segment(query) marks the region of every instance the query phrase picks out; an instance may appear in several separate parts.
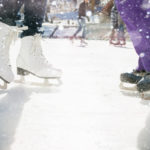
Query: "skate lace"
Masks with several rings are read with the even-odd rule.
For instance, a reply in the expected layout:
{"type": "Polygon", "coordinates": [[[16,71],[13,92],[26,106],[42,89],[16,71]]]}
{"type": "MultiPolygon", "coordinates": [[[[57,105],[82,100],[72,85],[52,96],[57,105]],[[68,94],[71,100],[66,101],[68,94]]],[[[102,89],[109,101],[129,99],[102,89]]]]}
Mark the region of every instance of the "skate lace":
{"type": "Polygon", "coordinates": [[[39,34],[37,34],[34,36],[34,40],[31,52],[32,52],[32,56],[33,55],[40,58],[39,60],[41,61],[38,61],[38,63],[43,64],[47,66],[51,66],[46,58],[43,53],[41,43],[42,38],[41,37],[39,34]]]}

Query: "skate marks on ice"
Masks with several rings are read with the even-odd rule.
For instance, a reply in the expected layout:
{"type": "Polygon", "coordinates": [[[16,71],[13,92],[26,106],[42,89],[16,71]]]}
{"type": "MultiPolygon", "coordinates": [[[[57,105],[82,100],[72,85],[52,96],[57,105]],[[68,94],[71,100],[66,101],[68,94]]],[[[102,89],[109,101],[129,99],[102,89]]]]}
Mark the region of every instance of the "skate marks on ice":
{"type": "MultiPolygon", "coordinates": [[[[13,86],[6,90],[0,90],[0,150],[11,150],[11,146],[13,143],[15,139],[15,133],[21,119],[24,108],[27,103],[32,100],[32,94],[39,94],[39,95],[47,93],[57,93],[60,91],[57,89],[52,88],[34,87],[30,87],[28,88],[24,86],[16,85],[18,86],[13,86]]],[[[39,98],[39,99],[43,101],[43,98],[39,98]]]]}
{"type": "Polygon", "coordinates": [[[142,99],[143,100],[150,100],[150,91],[142,92],[137,91],[137,88],[136,84],[132,84],[126,83],[121,82],[119,86],[121,90],[121,92],[122,94],[127,96],[138,97],[142,99]]]}

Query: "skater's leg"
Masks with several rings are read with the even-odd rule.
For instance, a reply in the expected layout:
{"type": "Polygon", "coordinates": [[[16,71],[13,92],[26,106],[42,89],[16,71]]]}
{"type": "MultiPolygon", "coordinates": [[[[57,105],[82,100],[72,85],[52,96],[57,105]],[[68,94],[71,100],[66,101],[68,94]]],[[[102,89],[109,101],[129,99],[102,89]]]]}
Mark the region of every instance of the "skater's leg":
{"type": "MultiPolygon", "coordinates": [[[[150,23],[150,19],[149,15],[150,7],[149,1],[135,0],[128,0],[124,1],[120,0],[116,0],[116,4],[121,16],[125,23],[128,30],[129,34],[134,46],[136,51],[140,58],[140,62],[141,62],[146,72],[150,72],[150,30],[149,31],[150,23]]],[[[148,75],[146,76],[145,76],[143,80],[140,80],[137,84],[137,90],[140,92],[150,90],[150,76],[148,75]]]]}
{"type": "Polygon", "coordinates": [[[42,25],[42,24],[46,10],[46,6],[47,0],[33,0],[35,1],[29,0],[25,0],[25,17],[24,24],[28,26],[30,28],[34,28],[41,27],[42,25]]]}
{"type": "Polygon", "coordinates": [[[22,33],[22,37],[26,36],[35,35],[37,33],[39,33],[39,29],[42,25],[42,24],[44,17],[46,9],[46,6],[47,0],[33,0],[35,1],[29,0],[25,0],[24,3],[25,4],[24,11],[24,25],[27,26],[28,26],[28,30],[27,30],[22,33]]]}
{"type": "Polygon", "coordinates": [[[15,21],[16,20],[18,15],[17,15],[19,10],[21,7],[23,3],[23,1],[21,0],[4,0],[0,1],[1,6],[0,9],[0,55],[1,53],[0,62],[0,77],[6,84],[2,87],[1,85],[0,88],[6,88],[8,83],[12,82],[14,79],[14,75],[11,69],[11,67],[9,59],[9,51],[12,40],[14,40],[14,36],[16,36],[16,31],[14,31],[12,27],[8,26],[9,25],[14,26],[16,24],[15,21]],[[7,23],[8,25],[6,25],[7,23]]]}
{"type": "Polygon", "coordinates": [[[123,39],[122,40],[124,39],[125,41],[124,33],[125,35],[124,27],[125,29],[123,22],[121,21],[122,22],[119,21],[118,29],[119,35],[119,39],[123,39]]]}
{"type": "Polygon", "coordinates": [[[118,15],[118,34],[117,38],[118,36],[118,40],[120,44],[121,45],[125,45],[126,44],[125,33],[125,25],[121,18],[119,14],[118,15]]]}
{"type": "Polygon", "coordinates": [[[14,25],[12,26],[16,25],[15,20],[18,19],[18,12],[20,9],[24,1],[25,0],[3,0],[1,1],[0,2],[1,5],[0,10],[0,21],[9,25],[14,25]]]}
{"type": "Polygon", "coordinates": [[[125,25],[119,14],[118,15],[118,25],[119,31],[124,33],[125,31],[125,25]]]}
{"type": "Polygon", "coordinates": [[[119,44],[117,36],[118,28],[118,12],[115,5],[114,5],[111,10],[111,22],[112,30],[110,36],[110,41],[109,39],[110,44],[118,45],[119,44]]]}
{"type": "Polygon", "coordinates": [[[141,57],[139,57],[138,61],[138,65],[136,69],[138,71],[144,71],[145,69],[143,65],[143,63],[141,57]]]}
{"type": "MultiPolygon", "coordinates": [[[[0,23],[0,78],[6,83],[10,83],[11,82],[14,80],[14,75],[12,71],[9,59],[9,51],[11,43],[13,39],[14,32],[11,27],[1,22],[0,23]]],[[[5,83],[5,86],[3,87],[0,84],[0,88],[6,88],[7,87],[5,83]]]]}
{"type": "Polygon", "coordinates": [[[27,0],[25,2],[25,25],[28,26],[28,30],[25,30],[22,35],[22,39],[21,48],[19,54],[17,58],[17,62],[16,62],[18,70],[18,74],[21,75],[26,75],[29,73],[30,73],[37,76],[41,78],[59,78],[61,74],[61,71],[57,69],[54,69],[48,62],[43,54],[43,51],[41,43],[41,37],[39,33],[40,33],[38,29],[42,26],[42,22],[44,18],[45,11],[46,5],[46,0],[34,0],[34,2],[30,0],[27,0]]]}
{"type": "Polygon", "coordinates": [[[120,0],[116,0],[116,5],[119,11],[121,16],[127,27],[129,34],[134,46],[136,51],[140,58],[143,64],[145,71],[150,72],[150,33],[149,27],[150,25],[150,18],[148,13],[150,9],[144,8],[145,5],[146,7],[149,5],[148,1],[134,0],[128,0],[124,1],[120,0]]]}
{"type": "Polygon", "coordinates": [[[74,34],[73,37],[77,37],[75,36],[82,30],[82,26],[81,21],[83,20],[79,19],[78,20],[78,28],[74,34]]]}
{"type": "Polygon", "coordinates": [[[82,25],[83,30],[82,34],[82,38],[85,39],[86,35],[86,23],[85,19],[82,19],[81,23],[82,25]]]}
{"type": "Polygon", "coordinates": [[[81,40],[81,44],[86,45],[87,45],[87,42],[85,41],[86,37],[86,31],[87,33],[86,24],[85,18],[83,18],[81,24],[83,29],[82,34],[81,40]]]}
{"type": "Polygon", "coordinates": [[[113,29],[118,29],[118,12],[115,5],[114,5],[111,10],[111,24],[113,29]]]}

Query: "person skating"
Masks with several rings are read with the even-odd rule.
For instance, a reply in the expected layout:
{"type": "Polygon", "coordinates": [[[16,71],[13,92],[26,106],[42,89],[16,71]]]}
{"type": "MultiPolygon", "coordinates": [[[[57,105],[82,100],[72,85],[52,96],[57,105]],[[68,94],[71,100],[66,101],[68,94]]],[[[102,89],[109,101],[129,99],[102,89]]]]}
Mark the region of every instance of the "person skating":
{"type": "Polygon", "coordinates": [[[125,30],[124,24],[118,13],[118,12],[114,3],[114,0],[109,0],[102,9],[101,14],[100,12],[100,16],[101,22],[106,22],[106,18],[109,18],[107,17],[111,18],[111,22],[112,28],[109,41],[110,44],[117,45],[121,46],[126,44],[126,40],[124,34],[124,28],[125,30]]]}
{"type": "MultiPolygon", "coordinates": [[[[24,25],[28,27],[28,29],[23,31],[22,35],[21,48],[19,54],[17,58],[16,65],[18,73],[19,74],[24,76],[30,73],[41,78],[47,79],[52,78],[60,78],[61,76],[61,70],[53,68],[48,62],[43,54],[42,49],[41,43],[41,38],[39,29],[42,25],[43,20],[45,12],[46,4],[47,0],[25,0],[27,1],[21,0],[10,0],[8,1],[1,1],[0,14],[0,47],[0,55],[1,53],[0,62],[0,78],[5,82],[3,83],[9,83],[13,81],[14,79],[14,75],[11,69],[11,66],[9,62],[9,49],[12,39],[13,41],[13,37],[12,35],[14,31],[12,27],[10,27],[16,25],[15,21],[17,16],[18,16],[18,12],[23,4],[24,4],[24,25]]],[[[5,84],[4,88],[6,88],[6,84],[5,84]]]]}
{"type": "MultiPolygon", "coordinates": [[[[150,18],[149,9],[150,11],[149,3],[148,1],[140,0],[128,0],[124,1],[120,0],[115,0],[115,3],[118,10],[123,20],[126,25],[128,32],[132,41],[137,54],[139,55],[138,65],[136,69],[136,72],[145,72],[144,78],[142,75],[140,80],[138,80],[139,76],[137,75],[134,76],[135,80],[137,79],[137,90],[140,92],[150,90],[150,74],[149,76],[150,68],[150,23],[150,18]]],[[[126,73],[122,74],[121,75],[121,79],[127,78],[126,75],[126,73]]],[[[132,75],[135,74],[133,73],[135,72],[131,73],[128,74],[132,75]]]]}
{"type": "Polygon", "coordinates": [[[80,4],[78,14],[78,25],[79,25],[77,30],[76,31],[70,39],[73,40],[75,37],[76,39],[77,34],[82,30],[82,35],[80,39],[81,39],[81,45],[84,44],[82,45],[87,45],[87,42],[85,41],[86,35],[86,21],[88,18],[87,14],[88,8],[88,4],[89,0],[85,0],[81,3],[80,4]]]}
{"type": "Polygon", "coordinates": [[[110,41],[109,39],[110,44],[117,45],[121,46],[126,44],[125,34],[124,29],[125,29],[124,24],[119,14],[118,13],[117,9],[115,5],[115,3],[111,10],[111,16],[110,14],[111,18],[112,30],[110,36],[110,41]]]}

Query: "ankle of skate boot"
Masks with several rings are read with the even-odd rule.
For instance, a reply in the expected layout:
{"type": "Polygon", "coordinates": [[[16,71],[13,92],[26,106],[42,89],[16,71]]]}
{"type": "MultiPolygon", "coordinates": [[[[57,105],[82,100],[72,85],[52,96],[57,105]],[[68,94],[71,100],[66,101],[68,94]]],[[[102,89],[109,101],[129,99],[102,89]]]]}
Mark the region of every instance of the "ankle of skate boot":
{"type": "Polygon", "coordinates": [[[150,78],[148,79],[149,78],[144,78],[138,82],[137,85],[137,89],[140,93],[145,92],[150,90],[150,78]]]}
{"type": "Polygon", "coordinates": [[[20,75],[25,76],[29,74],[30,73],[25,70],[21,68],[17,67],[17,74],[20,75]]]}

